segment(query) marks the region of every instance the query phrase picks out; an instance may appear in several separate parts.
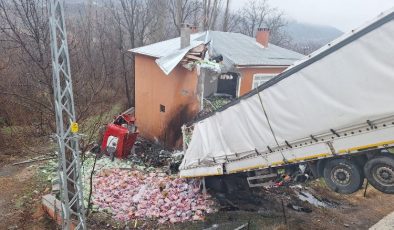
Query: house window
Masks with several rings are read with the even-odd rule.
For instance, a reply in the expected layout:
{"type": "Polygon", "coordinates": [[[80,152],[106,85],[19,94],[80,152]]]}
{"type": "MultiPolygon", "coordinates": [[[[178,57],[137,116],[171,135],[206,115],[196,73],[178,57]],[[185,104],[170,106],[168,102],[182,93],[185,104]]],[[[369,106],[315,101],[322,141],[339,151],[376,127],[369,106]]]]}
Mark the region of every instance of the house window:
{"type": "Polygon", "coordinates": [[[163,112],[164,114],[165,110],[165,106],[161,104],[160,105],[160,112],[163,112]]]}
{"type": "Polygon", "coordinates": [[[276,76],[276,74],[254,74],[253,76],[253,80],[252,89],[254,89],[276,76]]]}

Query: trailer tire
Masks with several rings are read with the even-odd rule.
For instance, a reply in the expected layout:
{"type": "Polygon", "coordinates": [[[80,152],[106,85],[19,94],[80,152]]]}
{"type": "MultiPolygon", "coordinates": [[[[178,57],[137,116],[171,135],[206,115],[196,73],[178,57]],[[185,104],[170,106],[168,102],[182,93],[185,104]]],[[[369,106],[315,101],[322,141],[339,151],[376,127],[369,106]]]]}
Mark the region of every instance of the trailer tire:
{"type": "Polygon", "coordinates": [[[340,159],[333,159],[326,162],[323,173],[325,181],[328,187],[332,190],[339,193],[345,194],[349,194],[353,193],[359,189],[360,189],[363,183],[364,179],[363,171],[359,165],[355,162],[348,159],[340,159]]]}
{"type": "Polygon", "coordinates": [[[378,156],[380,157],[373,158],[368,161],[367,162],[364,167],[364,172],[370,184],[375,188],[380,191],[384,193],[390,194],[394,194],[394,158],[387,156],[378,156]]]}

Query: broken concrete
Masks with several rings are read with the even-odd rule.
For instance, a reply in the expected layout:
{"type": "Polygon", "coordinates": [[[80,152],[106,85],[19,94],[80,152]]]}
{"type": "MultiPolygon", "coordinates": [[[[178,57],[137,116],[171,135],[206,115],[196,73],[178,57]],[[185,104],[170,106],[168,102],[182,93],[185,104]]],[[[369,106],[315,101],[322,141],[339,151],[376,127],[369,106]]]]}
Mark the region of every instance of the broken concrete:
{"type": "MultiPolygon", "coordinates": [[[[48,214],[58,225],[62,225],[61,203],[61,201],[57,199],[56,198],[55,196],[51,194],[47,194],[42,197],[42,204],[43,208],[48,214]]],[[[75,229],[76,226],[73,222],[70,229],[75,229]]]]}
{"type": "Polygon", "coordinates": [[[368,229],[371,230],[390,230],[394,229],[394,212],[393,212],[386,216],[377,223],[370,228],[368,229]]]}

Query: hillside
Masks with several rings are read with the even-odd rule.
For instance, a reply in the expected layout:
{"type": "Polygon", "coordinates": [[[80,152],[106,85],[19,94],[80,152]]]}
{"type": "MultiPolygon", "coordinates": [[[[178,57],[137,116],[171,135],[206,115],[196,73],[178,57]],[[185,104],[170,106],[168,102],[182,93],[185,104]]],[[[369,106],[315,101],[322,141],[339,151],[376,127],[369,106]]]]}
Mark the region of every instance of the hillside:
{"type": "Polygon", "coordinates": [[[292,38],[294,43],[314,43],[322,45],[327,43],[333,40],[343,34],[343,32],[334,27],[330,26],[322,25],[318,25],[293,21],[292,21],[284,28],[289,34],[292,38]]]}

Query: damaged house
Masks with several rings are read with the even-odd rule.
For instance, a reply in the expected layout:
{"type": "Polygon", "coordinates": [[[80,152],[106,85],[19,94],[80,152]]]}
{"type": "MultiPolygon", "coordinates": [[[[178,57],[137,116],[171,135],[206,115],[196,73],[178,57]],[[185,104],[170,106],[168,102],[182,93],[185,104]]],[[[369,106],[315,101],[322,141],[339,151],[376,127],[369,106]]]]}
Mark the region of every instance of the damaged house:
{"type": "Polygon", "coordinates": [[[257,29],[256,38],[237,33],[215,31],[197,32],[195,27],[184,26],[181,30],[181,36],[176,38],[129,50],[135,54],[135,111],[140,134],[148,139],[155,140],[169,147],[181,146],[181,126],[194,118],[203,108],[205,99],[213,95],[224,95],[229,98],[235,98],[241,96],[280,73],[295,62],[304,56],[300,54],[269,43],[269,30],[264,28],[257,29]]]}

